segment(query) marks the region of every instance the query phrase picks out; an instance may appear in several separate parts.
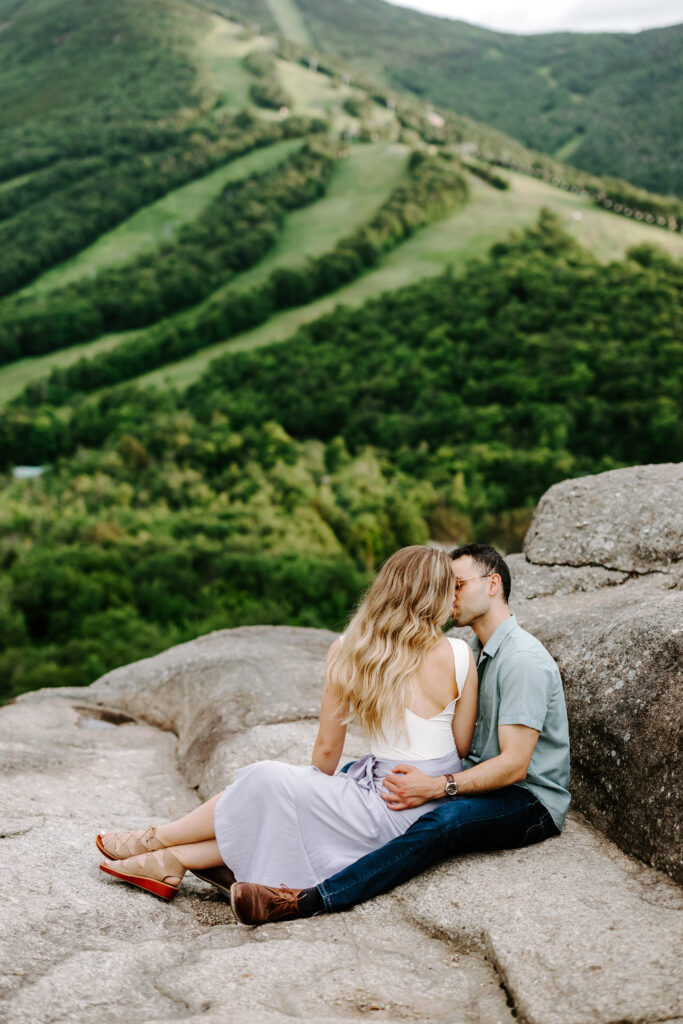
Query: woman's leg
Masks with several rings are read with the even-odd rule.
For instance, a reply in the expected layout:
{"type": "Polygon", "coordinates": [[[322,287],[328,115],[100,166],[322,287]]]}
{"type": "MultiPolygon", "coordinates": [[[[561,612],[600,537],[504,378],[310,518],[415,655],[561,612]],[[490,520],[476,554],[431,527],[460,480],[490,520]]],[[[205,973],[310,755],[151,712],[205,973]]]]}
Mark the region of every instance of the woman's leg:
{"type": "MultiPolygon", "coordinates": [[[[199,844],[212,839],[215,846],[214,812],[216,804],[222,795],[222,791],[182,818],[167,824],[156,826],[156,838],[167,847],[184,846],[188,844],[199,844]]],[[[186,863],[186,867],[190,868],[196,866],[186,863]]],[[[209,866],[209,862],[205,863],[199,866],[209,866]]],[[[223,863],[219,858],[215,863],[223,863]]],[[[176,854],[184,864],[183,858],[176,854]]]]}
{"type": "Polygon", "coordinates": [[[216,840],[213,839],[171,847],[171,851],[185,868],[193,871],[222,866],[223,862],[216,840]]]}

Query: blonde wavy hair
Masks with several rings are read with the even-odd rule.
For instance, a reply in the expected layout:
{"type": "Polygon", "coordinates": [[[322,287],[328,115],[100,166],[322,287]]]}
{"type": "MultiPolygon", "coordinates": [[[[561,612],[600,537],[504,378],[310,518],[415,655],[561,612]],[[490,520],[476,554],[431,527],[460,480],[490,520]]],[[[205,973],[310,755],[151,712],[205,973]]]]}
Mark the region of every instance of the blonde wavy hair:
{"type": "Polygon", "coordinates": [[[326,674],[331,693],[338,704],[342,722],[356,721],[368,736],[375,738],[399,735],[404,731],[408,679],[419,667],[425,655],[438,641],[442,634],[440,627],[448,620],[454,600],[454,582],[450,558],[445,551],[417,545],[400,549],[385,562],[348,625],[342,642],[328,656],[326,674]]]}

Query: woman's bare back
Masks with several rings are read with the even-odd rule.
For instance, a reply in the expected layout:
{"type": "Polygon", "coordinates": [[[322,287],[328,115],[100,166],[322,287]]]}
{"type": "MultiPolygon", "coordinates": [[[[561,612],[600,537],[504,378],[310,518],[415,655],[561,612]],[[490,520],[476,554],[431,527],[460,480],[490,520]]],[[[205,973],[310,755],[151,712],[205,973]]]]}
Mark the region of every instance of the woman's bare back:
{"type": "Polygon", "coordinates": [[[408,682],[408,690],[407,707],[422,718],[428,719],[438,714],[453,700],[458,696],[458,692],[452,646],[446,637],[442,637],[424,657],[420,666],[408,682]]]}

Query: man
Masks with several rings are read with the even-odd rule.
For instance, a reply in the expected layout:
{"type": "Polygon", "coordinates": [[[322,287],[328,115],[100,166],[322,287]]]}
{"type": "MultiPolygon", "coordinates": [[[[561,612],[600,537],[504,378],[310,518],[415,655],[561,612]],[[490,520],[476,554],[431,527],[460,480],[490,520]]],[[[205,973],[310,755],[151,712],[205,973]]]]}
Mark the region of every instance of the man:
{"type": "Polygon", "coordinates": [[[395,810],[418,806],[436,798],[448,798],[436,809],[424,815],[402,835],[312,889],[275,888],[249,883],[236,883],[231,890],[231,906],[239,920],[249,925],[343,910],[389,890],[445,858],[467,852],[522,847],[561,833],[569,804],[569,741],[567,715],[558,666],[541,643],[518,625],[508,606],[511,581],[507,564],[495,548],[472,543],[451,552],[455,580],[454,625],[472,627],[475,636],[471,643],[479,675],[479,707],[472,745],[462,774],[433,778],[411,765],[397,765],[385,781],[387,805],[395,810]]]}

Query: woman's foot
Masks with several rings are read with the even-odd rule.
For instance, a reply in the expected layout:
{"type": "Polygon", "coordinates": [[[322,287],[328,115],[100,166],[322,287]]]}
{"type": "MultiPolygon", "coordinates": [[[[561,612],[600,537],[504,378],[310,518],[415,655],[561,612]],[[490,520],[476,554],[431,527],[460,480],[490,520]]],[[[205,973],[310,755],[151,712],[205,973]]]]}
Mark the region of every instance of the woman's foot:
{"type": "Polygon", "coordinates": [[[100,869],[104,872],[168,900],[172,899],[176,894],[186,869],[170,849],[163,848],[154,852],[132,857],[119,861],[115,867],[110,864],[100,864],[100,869]]]}
{"type": "Polygon", "coordinates": [[[109,832],[98,834],[96,838],[96,844],[101,853],[109,859],[118,861],[164,849],[166,845],[156,837],[157,826],[152,826],[145,829],[136,831],[115,833],[109,832]]]}

